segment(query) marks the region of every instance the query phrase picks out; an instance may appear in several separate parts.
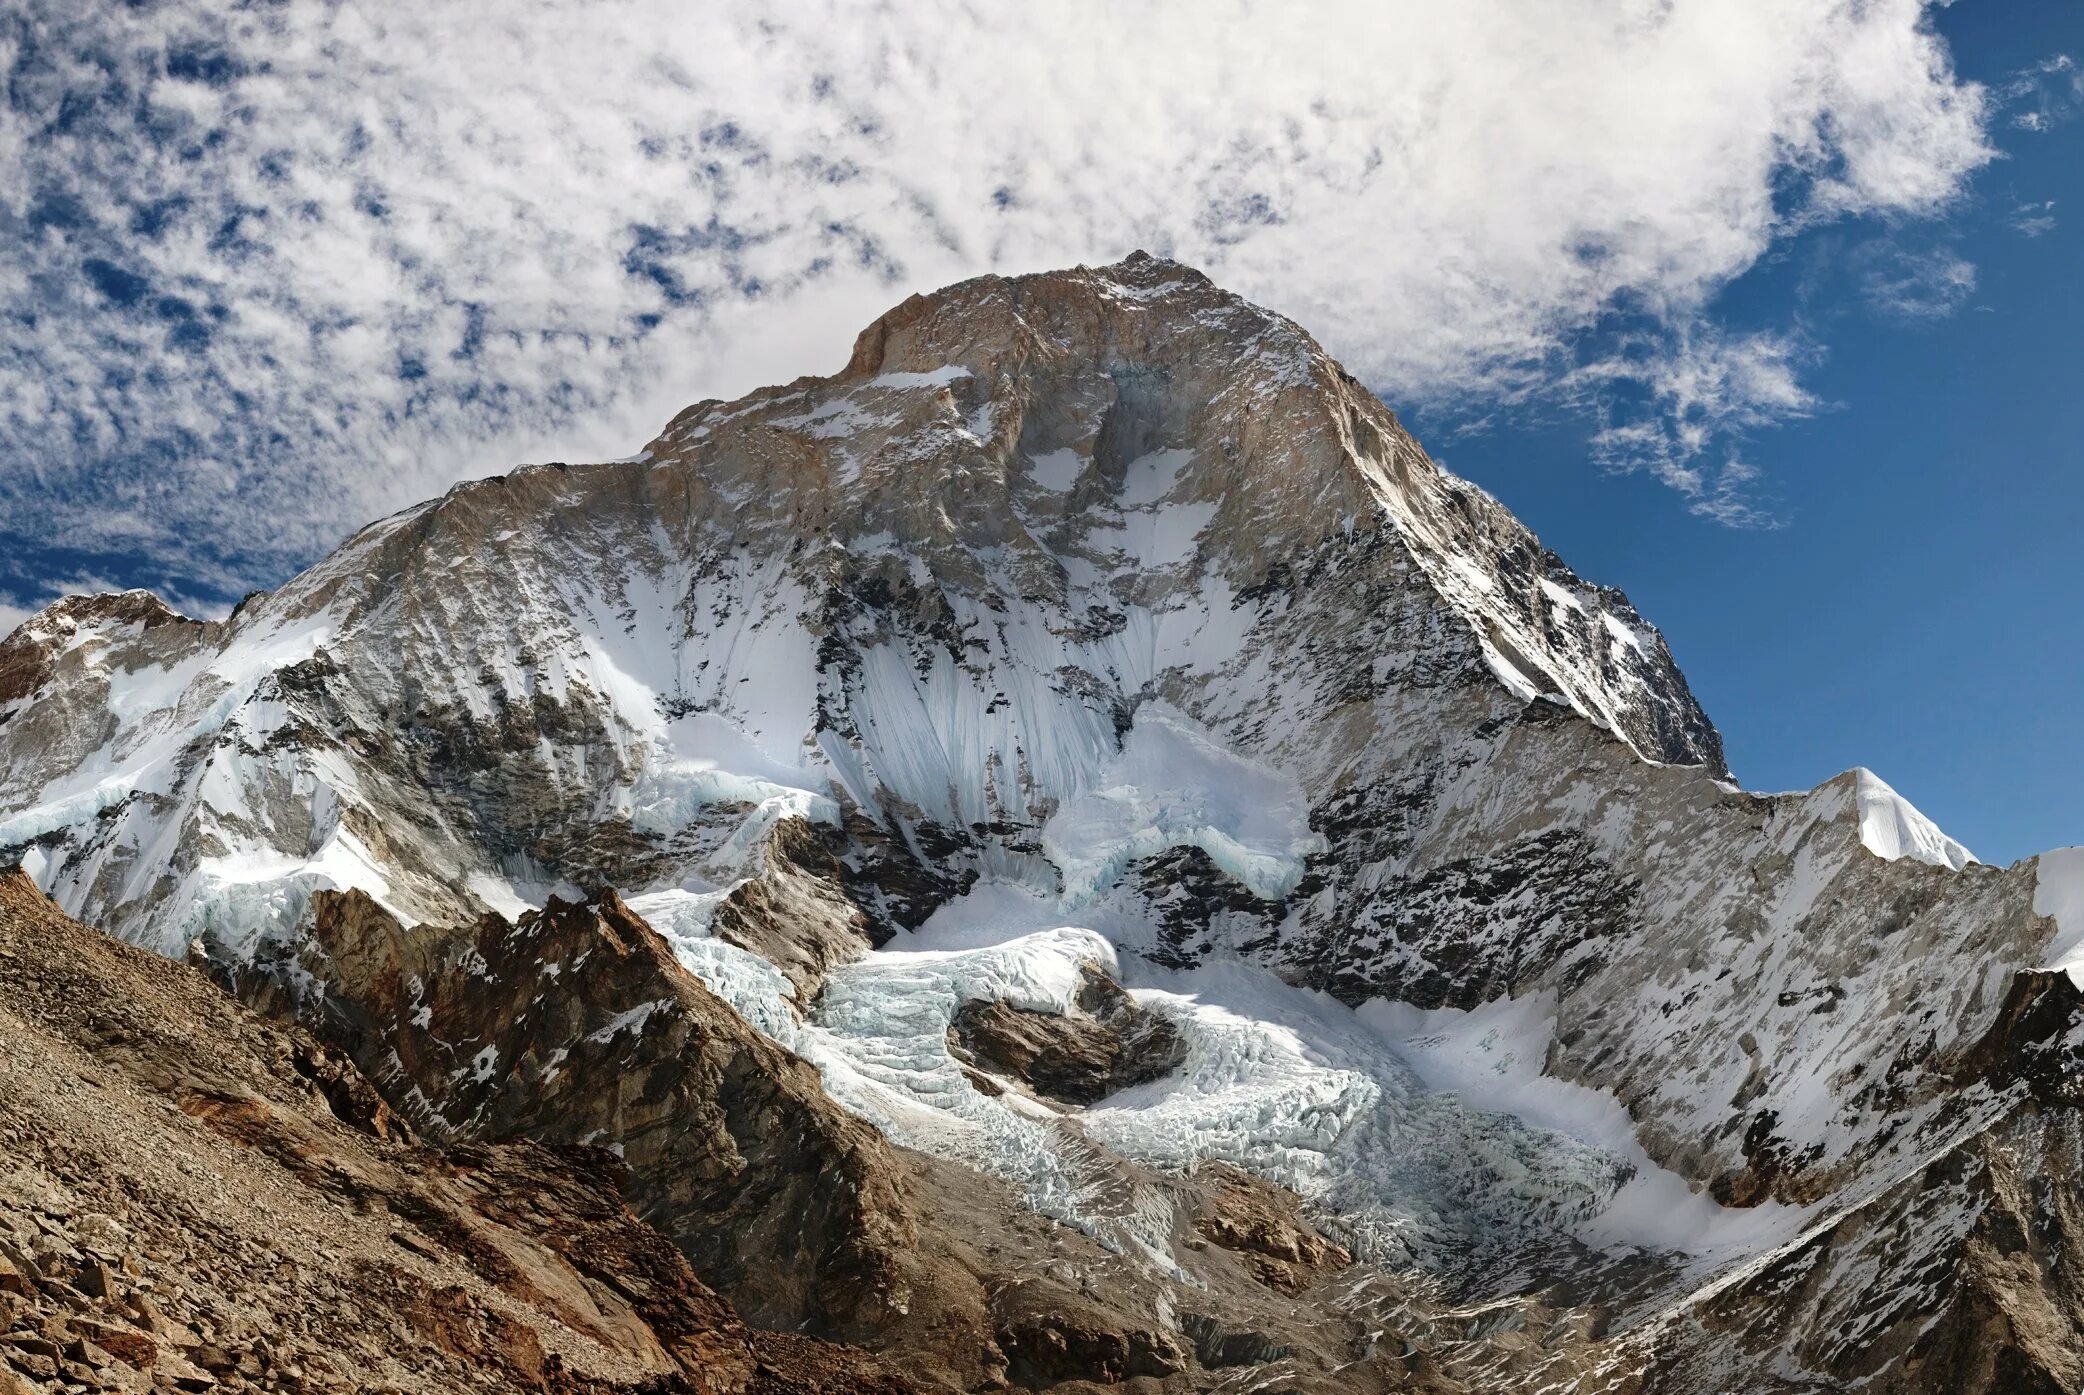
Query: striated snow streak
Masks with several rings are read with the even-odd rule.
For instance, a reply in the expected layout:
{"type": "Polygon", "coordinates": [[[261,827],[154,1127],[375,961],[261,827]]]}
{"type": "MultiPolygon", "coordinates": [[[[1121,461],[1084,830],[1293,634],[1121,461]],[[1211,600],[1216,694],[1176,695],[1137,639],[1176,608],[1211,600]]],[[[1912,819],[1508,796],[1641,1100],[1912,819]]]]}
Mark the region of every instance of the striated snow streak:
{"type": "Polygon", "coordinates": [[[1295,780],[1233,754],[1198,723],[1167,704],[1153,701],[1140,708],[1118,755],[1101,768],[1089,791],[1065,802],[1042,830],[1044,851],[1063,873],[1065,895],[1072,903],[1087,899],[1113,883],[1132,862],[1174,846],[1195,846],[1206,852],[1219,867],[1264,899],[1281,899],[1300,881],[1307,857],[1325,848],[1324,840],[1308,827],[1308,803],[1295,780]]]}

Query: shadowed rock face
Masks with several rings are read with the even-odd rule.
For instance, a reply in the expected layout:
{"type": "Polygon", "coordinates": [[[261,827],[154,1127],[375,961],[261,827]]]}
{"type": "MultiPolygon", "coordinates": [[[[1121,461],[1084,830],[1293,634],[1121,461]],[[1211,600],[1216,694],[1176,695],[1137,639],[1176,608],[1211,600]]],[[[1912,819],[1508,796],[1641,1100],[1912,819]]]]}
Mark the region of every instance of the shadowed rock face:
{"type": "Polygon", "coordinates": [[[70,911],[169,956],[196,954],[251,1001],[310,1023],[381,1095],[320,1064],[312,1084],[375,1129],[388,1111],[430,1139],[619,1148],[632,1202],[746,1318],[871,1342],[935,1385],[1141,1380],[1166,1390],[1217,1387],[1247,1362],[1263,1388],[1640,1391],[2073,1389],[2084,1362],[2072,1240],[2076,994],[2048,966],[2047,863],[1974,865],[1864,772],[1788,796],[1743,793],[1659,635],[1619,593],[1580,579],[1480,490],[1449,475],[1302,331],[1174,264],[1139,256],[1114,266],[968,282],[903,304],[865,331],[841,372],[688,408],[635,460],[523,469],[378,522],[291,584],[210,625],[181,620],[141,594],[64,602],[0,641],[0,846],[70,911]],[[1103,929],[1129,996],[1065,1001],[1049,935],[1103,929]],[[974,949],[1001,915],[1042,937],[974,949]],[[1291,1184],[1301,1210],[1207,1164],[1291,1184]]]}

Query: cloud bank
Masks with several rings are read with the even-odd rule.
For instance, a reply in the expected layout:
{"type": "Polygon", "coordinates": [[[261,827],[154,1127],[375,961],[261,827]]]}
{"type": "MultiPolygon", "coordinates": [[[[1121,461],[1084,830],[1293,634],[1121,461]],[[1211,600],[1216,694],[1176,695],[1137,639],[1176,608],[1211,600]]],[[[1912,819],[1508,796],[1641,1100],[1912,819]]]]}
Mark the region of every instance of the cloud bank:
{"type": "Polygon", "coordinates": [[[546,0],[412,6],[27,0],[0,22],[0,237],[20,252],[0,261],[0,550],[55,549],[72,571],[159,568],[173,587],[209,597],[274,582],[364,520],[515,460],[625,455],[685,402],[841,364],[855,330],[902,295],[974,273],[1112,260],[1139,246],[1178,257],[1303,323],[1391,402],[1511,399],[1558,386],[1617,403],[1599,446],[1609,465],[1656,470],[1701,512],[1743,523],[1753,470],[1718,443],[1730,431],[1808,408],[1794,342],[1722,332],[1708,315],[1715,293],[1793,230],[1858,214],[1917,217],[1945,206],[1991,153],[1987,94],[1957,79],[1917,0],[1373,0],[1369,3],[794,3],[784,6],[546,0]],[[1633,326],[1622,350],[1587,361],[1579,336],[1620,314],[1633,326]]]}

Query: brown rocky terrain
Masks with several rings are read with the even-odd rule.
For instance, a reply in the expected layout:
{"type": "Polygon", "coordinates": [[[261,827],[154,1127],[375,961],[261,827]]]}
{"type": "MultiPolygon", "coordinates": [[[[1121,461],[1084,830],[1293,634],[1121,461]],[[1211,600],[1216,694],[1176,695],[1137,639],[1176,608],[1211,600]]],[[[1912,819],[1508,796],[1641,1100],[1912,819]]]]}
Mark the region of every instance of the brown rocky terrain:
{"type": "Polygon", "coordinates": [[[913,1387],[859,1352],[748,1326],[625,1201],[625,1166],[602,1148],[511,1143],[432,1146],[399,1120],[354,1066],[294,1026],[262,1020],[191,969],[120,945],[62,915],[24,876],[0,877],[0,1389],[124,1391],[326,1391],[783,1392],[894,1395],[913,1387]]]}
{"type": "Polygon", "coordinates": [[[1097,964],[1081,965],[1082,984],[1072,1013],[1054,1014],[1016,1007],[996,999],[976,999],[962,1005],[948,1029],[951,1048],[960,1058],[1023,1082],[1039,1094],[1076,1105],[1093,1105],[1114,1091],[1158,1078],[1181,1065],[1187,1050],[1176,1029],[1164,1016],[1144,1010],[1097,964]]]}

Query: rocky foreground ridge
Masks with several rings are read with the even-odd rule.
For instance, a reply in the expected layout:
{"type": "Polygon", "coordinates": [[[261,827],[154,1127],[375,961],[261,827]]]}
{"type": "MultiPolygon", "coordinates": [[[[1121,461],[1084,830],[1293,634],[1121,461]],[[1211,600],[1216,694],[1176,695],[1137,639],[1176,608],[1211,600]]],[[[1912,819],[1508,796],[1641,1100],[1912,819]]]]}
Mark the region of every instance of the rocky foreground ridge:
{"type": "Polygon", "coordinates": [[[680,1251],[627,1208],[628,1169],[605,1149],[512,1142],[434,1146],[398,1117],[356,1068],[295,1026],[256,1017],[192,969],[131,949],[69,919],[19,873],[0,878],[0,1326],[0,1389],[311,1391],[526,1389],[566,1391],[905,1391],[915,1387],[860,1356],[805,1338],[750,1328],[692,1272],[680,1251]]]}
{"type": "MultiPolygon", "coordinates": [[[[1483,492],[1448,474],[1302,331],[1175,264],[1140,256],[1112,267],[968,282],[900,305],[862,335],[842,372],[687,409],[638,458],[483,479],[364,530],[319,566],[216,623],[186,620],[143,593],[65,600],[0,642],[0,863],[20,863],[9,913],[72,916],[214,977],[222,1021],[285,1041],[239,1088],[296,1092],[302,1050],[354,1107],[295,1118],[385,1173],[383,1196],[439,1192],[457,1244],[491,1224],[540,1249],[528,1294],[621,1292],[610,1321],[501,1291],[543,1358],[504,1358],[513,1383],[695,1379],[673,1342],[722,1343],[746,1388],[1048,1388],[1139,1383],[1148,1390],[2059,1391],[2084,1381],[2075,948],[2084,938],[2084,857],[1985,867],[1864,770],[1789,796],[1743,792],[1660,636],[1618,592],[1581,580],[1483,492]],[[575,1208],[673,1275],[665,1329],[597,1263],[544,1239],[575,1208]]],[[[50,1234],[86,1143],[24,1133],[13,1147],[29,1230],[50,1234]]],[[[161,1051],[40,1026],[41,1074],[74,1083],[161,1051]]],[[[178,1071],[148,1082],[188,1132],[250,1168],[285,1151],[187,1112],[178,1071]]],[[[193,974],[79,937],[50,953],[202,992],[193,974]]],[[[22,1347],[24,1378],[84,1380],[79,1358],[22,1347]]],[[[477,1294],[445,1239],[426,1283],[477,1294]]],[[[305,1172],[278,1184],[303,1207],[342,1204],[305,1172]]],[[[290,1266],[341,1283],[336,1256],[284,1250],[290,1266]]],[[[382,1376],[445,1389],[435,1354],[382,1376]]],[[[167,1233],[234,1224],[198,1202],[167,1233]]],[[[270,1314],[321,1302],[287,1280],[270,1314]]]]}

